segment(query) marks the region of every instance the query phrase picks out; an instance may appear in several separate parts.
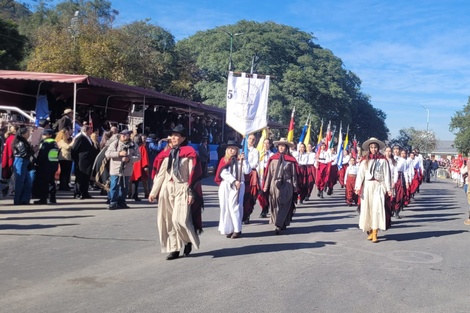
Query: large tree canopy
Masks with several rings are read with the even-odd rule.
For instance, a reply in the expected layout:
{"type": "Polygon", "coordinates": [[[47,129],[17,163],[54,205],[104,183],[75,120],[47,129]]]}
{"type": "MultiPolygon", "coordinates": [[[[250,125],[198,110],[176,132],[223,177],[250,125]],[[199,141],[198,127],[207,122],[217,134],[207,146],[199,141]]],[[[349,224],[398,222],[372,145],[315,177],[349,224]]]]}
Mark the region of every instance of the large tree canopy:
{"type": "Polygon", "coordinates": [[[371,105],[368,97],[360,91],[361,80],[353,73],[344,69],[342,61],[331,52],[315,43],[312,35],[295,28],[270,22],[262,23],[243,20],[234,25],[224,26],[198,33],[177,43],[177,50],[186,52],[185,57],[196,63],[199,72],[194,77],[193,86],[201,100],[209,104],[225,107],[226,101],[226,80],[230,59],[232,60],[231,70],[249,72],[253,68],[255,73],[264,74],[273,76],[270,90],[269,107],[269,115],[272,120],[287,124],[289,120],[292,107],[296,108],[296,125],[300,125],[295,134],[300,134],[299,130],[311,113],[313,121],[312,130],[319,130],[321,118],[325,121],[331,120],[333,125],[350,125],[350,133],[355,134],[360,141],[372,135],[384,140],[388,139],[388,130],[385,124],[386,114],[371,105]],[[230,57],[230,47],[232,43],[232,54],[230,57]]]}
{"type": "Polygon", "coordinates": [[[460,153],[467,155],[470,153],[470,96],[466,104],[462,110],[456,112],[454,116],[451,119],[449,129],[451,132],[455,132],[456,136],[454,142],[455,146],[460,153]]]}
{"type": "Polygon", "coordinates": [[[27,38],[19,34],[17,25],[10,21],[5,20],[0,18],[0,68],[3,69],[16,70],[20,68],[20,64],[23,60],[24,56],[25,48],[27,42],[27,38]]]}
{"type": "Polygon", "coordinates": [[[49,0],[38,0],[34,13],[19,24],[32,42],[32,51],[26,62],[28,70],[35,71],[87,74],[123,83],[145,87],[225,108],[228,67],[235,71],[272,75],[270,92],[268,113],[271,120],[288,124],[292,108],[296,108],[296,140],[300,133],[300,128],[305,122],[309,114],[312,119],[313,138],[319,130],[321,121],[338,126],[342,122],[345,130],[349,124],[350,136],[355,135],[360,142],[371,136],[384,140],[388,139],[388,130],[385,124],[386,116],[384,112],[373,107],[368,96],[361,92],[361,80],[352,72],[344,68],[342,60],[316,43],[313,35],[296,28],[271,22],[260,23],[243,20],[237,23],[199,32],[188,38],[175,43],[174,37],[169,32],[147,20],[134,22],[114,28],[113,23],[118,12],[112,8],[110,0],[68,0],[51,6],[49,0]]]}
{"type": "Polygon", "coordinates": [[[32,33],[34,41],[34,49],[27,63],[27,69],[33,71],[87,74],[131,85],[155,89],[159,91],[169,92],[176,76],[176,59],[174,49],[175,43],[174,38],[169,32],[158,26],[150,24],[148,20],[135,22],[116,28],[111,27],[118,12],[112,9],[109,1],[95,0],[93,1],[73,1],[63,2],[52,8],[46,8],[42,6],[34,13],[30,22],[38,25],[32,33]]]}

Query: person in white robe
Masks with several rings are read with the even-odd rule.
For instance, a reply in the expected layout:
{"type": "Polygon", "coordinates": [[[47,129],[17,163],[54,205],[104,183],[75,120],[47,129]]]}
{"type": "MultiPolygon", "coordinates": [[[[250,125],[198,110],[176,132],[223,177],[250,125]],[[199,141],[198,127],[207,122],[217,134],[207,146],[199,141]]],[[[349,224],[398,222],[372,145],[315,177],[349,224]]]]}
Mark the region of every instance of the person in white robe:
{"type": "Polygon", "coordinates": [[[243,208],[243,201],[245,188],[244,175],[247,175],[252,170],[248,161],[239,155],[240,146],[235,141],[229,140],[225,145],[225,156],[220,162],[217,170],[215,180],[219,184],[218,197],[219,195],[220,214],[218,230],[228,238],[240,238],[242,230],[243,208]]]}
{"type": "Polygon", "coordinates": [[[356,177],[355,190],[356,194],[361,193],[361,205],[359,223],[359,228],[364,231],[369,233],[367,239],[373,242],[378,242],[377,236],[378,230],[385,230],[389,228],[390,224],[390,216],[386,211],[386,195],[391,196],[391,176],[389,164],[388,160],[378,151],[386,146],[384,143],[376,138],[373,137],[363,143],[363,149],[369,151],[360,164],[359,170],[356,177]]]}

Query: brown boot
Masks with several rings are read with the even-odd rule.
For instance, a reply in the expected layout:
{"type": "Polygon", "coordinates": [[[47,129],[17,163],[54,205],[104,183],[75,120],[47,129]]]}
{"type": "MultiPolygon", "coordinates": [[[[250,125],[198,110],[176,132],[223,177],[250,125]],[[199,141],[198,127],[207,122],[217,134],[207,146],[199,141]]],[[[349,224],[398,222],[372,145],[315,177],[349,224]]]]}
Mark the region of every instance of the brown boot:
{"type": "Polygon", "coordinates": [[[373,230],[372,231],[372,242],[374,243],[378,242],[377,236],[378,232],[378,231],[379,230],[375,229],[373,230]]]}
{"type": "Polygon", "coordinates": [[[373,238],[373,231],[371,230],[367,232],[368,234],[367,240],[372,240],[373,238]]]}

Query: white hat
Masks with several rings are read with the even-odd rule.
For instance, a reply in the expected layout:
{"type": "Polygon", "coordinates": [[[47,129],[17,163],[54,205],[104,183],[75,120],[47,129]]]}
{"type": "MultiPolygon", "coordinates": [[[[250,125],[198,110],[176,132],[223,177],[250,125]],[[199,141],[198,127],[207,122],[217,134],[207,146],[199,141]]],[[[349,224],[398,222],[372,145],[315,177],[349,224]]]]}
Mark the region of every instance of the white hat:
{"type": "Polygon", "coordinates": [[[376,143],[378,146],[380,151],[381,150],[385,148],[385,143],[381,141],[374,137],[371,137],[371,138],[365,141],[362,145],[362,149],[365,150],[369,150],[369,145],[373,143],[376,143]]]}
{"type": "Polygon", "coordinates": [[[71,109],[65,109],[63,115],[65,115],[73,112],[73,110],[71,109]]]}
{"type": "Polygon", "coordinates": [[[289,142],[286,137],[285,139],[284,137],[282,138],[279,139],[281,140],[275,141],[272,143],[276,146],[278,146],[280,144],[284,144],[291,148],[293,148],[295,146],[293,142],[289,142]]]}

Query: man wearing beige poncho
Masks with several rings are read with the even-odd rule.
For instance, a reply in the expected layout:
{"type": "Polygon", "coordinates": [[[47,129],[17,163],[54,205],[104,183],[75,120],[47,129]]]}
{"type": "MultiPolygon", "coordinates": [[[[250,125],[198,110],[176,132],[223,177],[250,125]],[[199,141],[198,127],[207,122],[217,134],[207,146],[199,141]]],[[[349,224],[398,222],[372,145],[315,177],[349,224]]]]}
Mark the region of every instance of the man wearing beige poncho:
{"type": "Polygon", "coordinates": [[[158,172],[154,178],[154,183],[149,196],[149,201],[154,201],[158,195],[158,206],[157,221],[160,239],[162,253],[169,253],[166,260],[172,260],[178,258],[181,250],[184,246],[184,255],[188,256],[193,247],[199,249],[199,238],[196,230],[202,231],[202,223],[200,219],[200,205],[198,214],[194,214],[194,204],[202,200],[202,192],[199,181],[202,175],[201,167],[197,160],[197,155],[195,151],[192,147],[183,145],[186,141],[186,132],[183,127],[177,126],[172,131],[171,140],[172,148],[162,152],[161,161],[158,172]]]}

